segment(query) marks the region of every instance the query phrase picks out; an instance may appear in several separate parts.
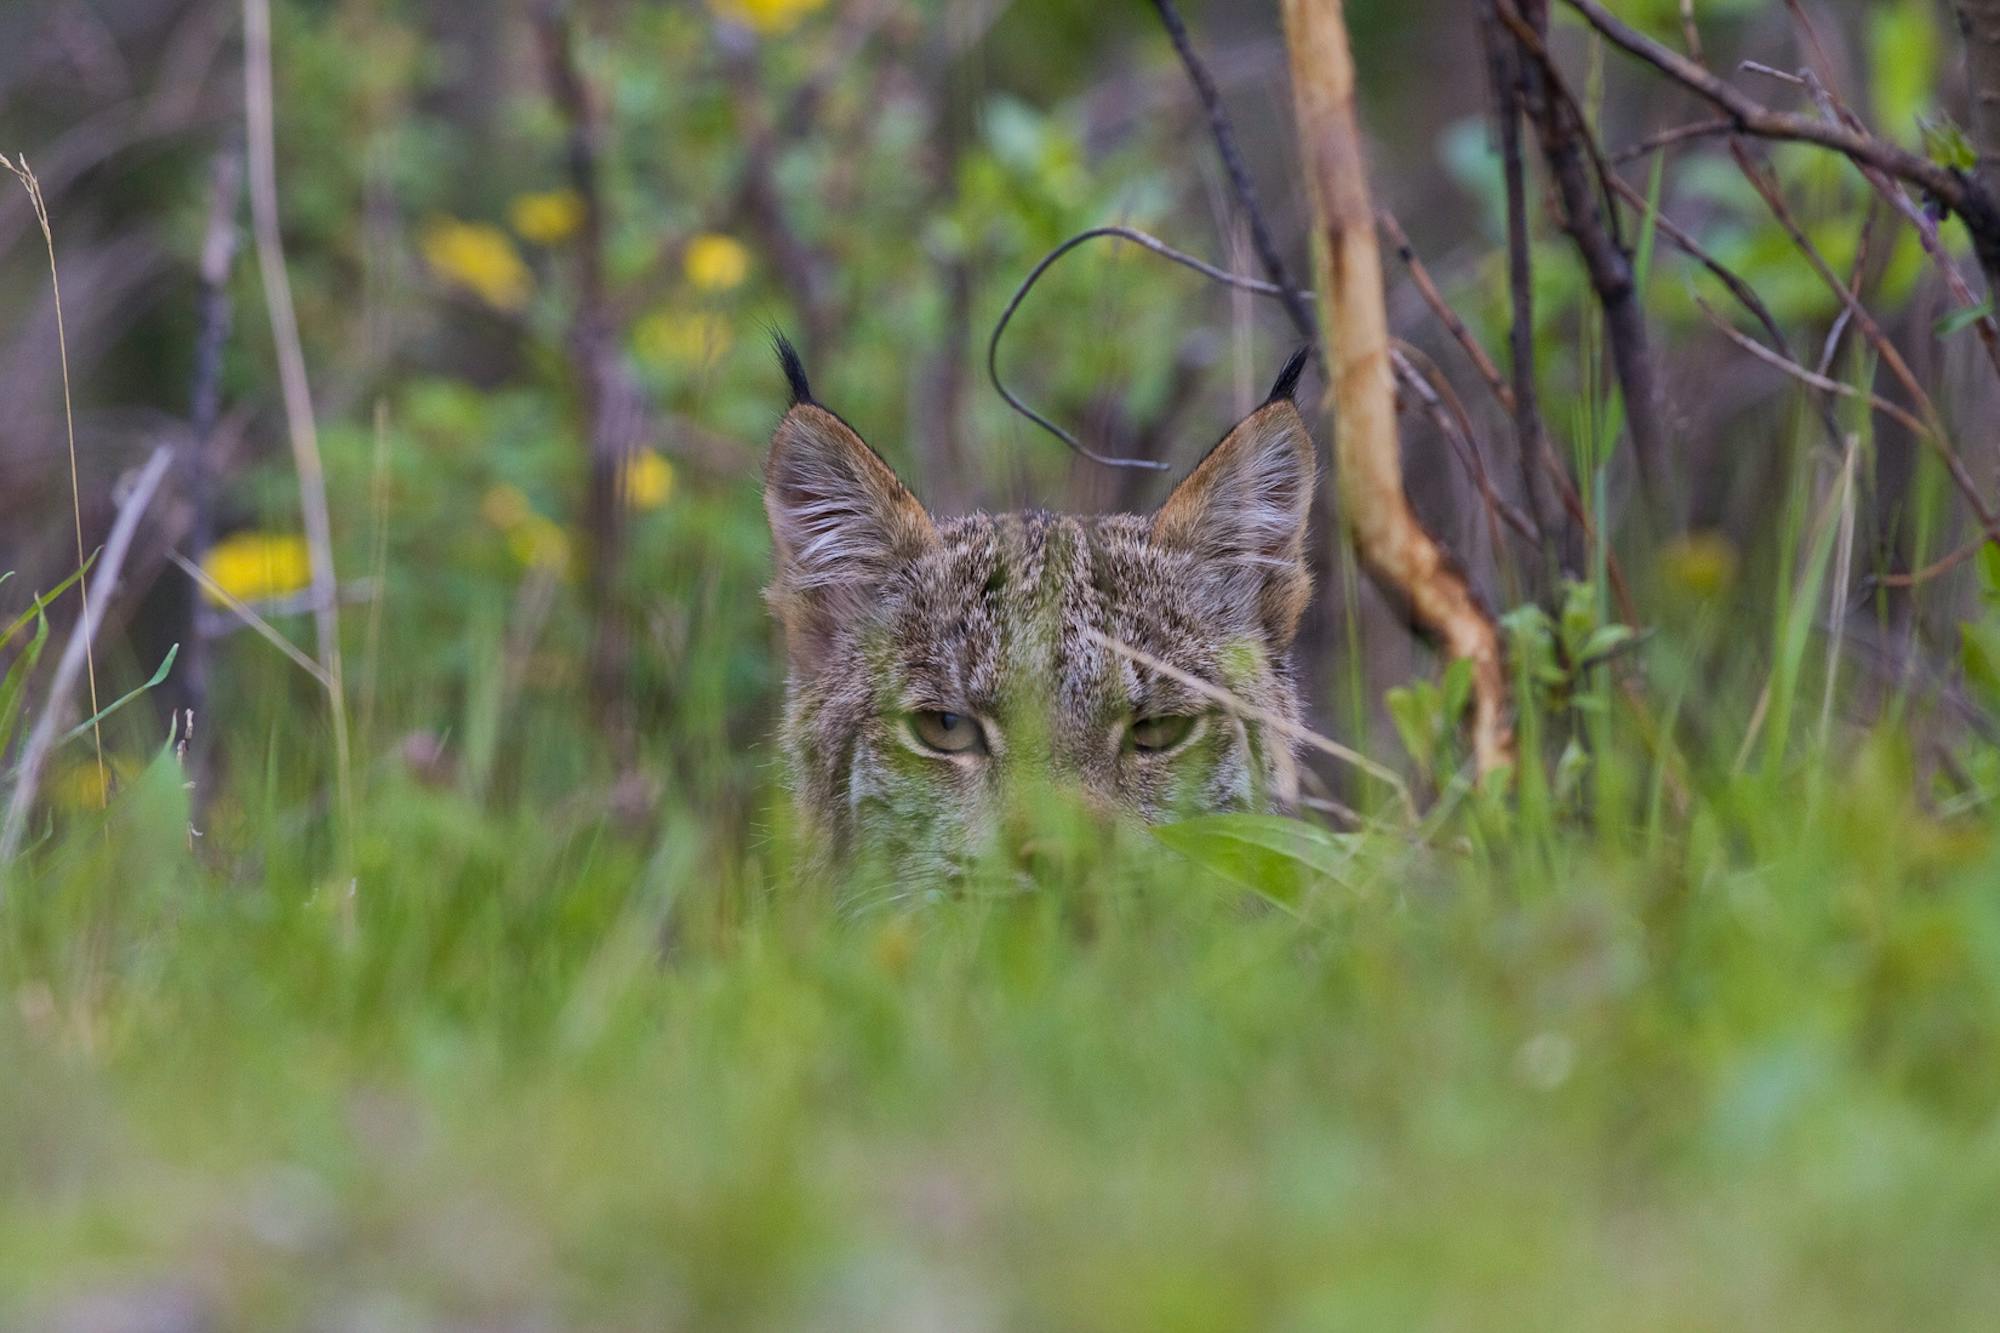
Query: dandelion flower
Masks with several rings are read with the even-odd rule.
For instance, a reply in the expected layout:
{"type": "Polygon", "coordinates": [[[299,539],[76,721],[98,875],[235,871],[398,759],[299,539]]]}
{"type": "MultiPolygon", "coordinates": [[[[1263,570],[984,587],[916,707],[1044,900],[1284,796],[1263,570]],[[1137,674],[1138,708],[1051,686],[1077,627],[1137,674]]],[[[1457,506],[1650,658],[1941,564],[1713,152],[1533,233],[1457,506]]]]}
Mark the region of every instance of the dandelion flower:
{"type": "Polygon", "coordinates": [[[571,544],[568,535],[559,524],[539,514],[531,514],[507,533],[507,543],[515,558],[525,567],[552,571],[566,576],[571,564],[571,544]]]}
{"type": "Polygon", "coordinates": [[[637,510],[653,510],[664,506],[671,497],[675,482],[675,474],[671,463],[656,450],[648,448],[635,452],[623,468],[622,487],[628,507],[637,510]]]}
{"type": "Polygon", "coordinates": [[[1668,544],[1659,556],[1662,575],[1671,586],[1700,597],[1713,596],[1724,591],[1733,582],[1738,563],[1738,555],[1734,544],[1720,532],[1693,532],[1668,544]]]}
{"type": "Polygon", "coordinates": [[[716,312],[686,312],[669,309],[657,312],[639,321],[633,331],[635,350],[640,359],[653,367],[670,370],[700,369],[714,364],[728,351],[733,342],[733,328],[726,318],[716,312]]]}
{"type": "Polygon", "coordinates": [[[715,233],[703,233],[694,237],[688,242],[683,255],[683,270],[688,281],[697,289],[708,292],[723,292],[739,286],[747,277],[750,264],[750,253],[742,243],[727,235],[715,233]]]}
{"type": "MultiPolygon", "coordinates": [[[[201,560],[202,567],[214,584],[239,601],[252,602],[292,595],[310,586],[311,566],[306,540],[299,533],[246,531],[230,535],[209,548],[201,560]]],[[[203,592],[212,603],[223,604],[224,599],[206,587],[203,592]]]]}
{"type": "Polygon", "coordinates": [[[526,240],[545,247],[559,245],[576,234],[584,221],[584,202],[574,190],[559,189],[550,191],[525,193],[514,197],[509,206],[509,219],[515,231],[526,240]]]}
{"type": "Polygon", "coordinates": [[[526,305],[533,286],[532,276],[509,237],[494,225],[447,219],[435,220],[425,227],[420,243],[425,262],[442,278],[469,291],[496,309],[512,312],[526,305]]]}
{"type": "Polygon", "coordinates": [[[795,27],[806,17],[824,6],[825,0],[709,0],[710,7],[718,16],[745,24],[764,36],[781,35],[795,27]]]}

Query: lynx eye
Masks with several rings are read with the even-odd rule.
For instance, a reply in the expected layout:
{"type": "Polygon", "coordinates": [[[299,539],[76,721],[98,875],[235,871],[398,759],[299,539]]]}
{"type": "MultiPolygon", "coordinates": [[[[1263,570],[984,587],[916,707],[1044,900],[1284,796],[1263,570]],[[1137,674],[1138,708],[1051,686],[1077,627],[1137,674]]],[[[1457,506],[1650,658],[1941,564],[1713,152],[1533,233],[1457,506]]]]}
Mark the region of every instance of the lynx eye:
{"type": "Polygon", "coordinates": [[[968,715],[942,711],[924,711],[911,714],[909,724],[912,732],[922,747],[938,753],[951,755],[986,752],[984,733],[978,722],[968,715]]]}
{"type": "Polygon", "coordinates": [[[1127,730],[1126,739],[1130,748],[1138,752],[1155,754],[1171,750],[1185,742],[1193,732],[1198,718],[1193,715],[1158,715],[1134,719],[1127,730]]]}

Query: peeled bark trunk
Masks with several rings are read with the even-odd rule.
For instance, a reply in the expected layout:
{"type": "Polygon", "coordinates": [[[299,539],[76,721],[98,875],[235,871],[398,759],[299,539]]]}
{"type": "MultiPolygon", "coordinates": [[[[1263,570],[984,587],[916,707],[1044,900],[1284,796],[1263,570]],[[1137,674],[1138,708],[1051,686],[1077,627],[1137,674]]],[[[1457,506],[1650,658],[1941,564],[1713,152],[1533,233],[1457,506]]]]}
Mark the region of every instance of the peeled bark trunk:
{"type": "Polygon", "coordinates": [[[1408,607],[1451,655],[1473,663],[1473,743],[1480,776],[1513,763],[1505,669],[1497,627],[1446,550],[1422,528],[1408,502],[1403,482],[1381,261],[1354,106],[1354,69],[1341,0],[1282,0],[1299,142],[1314,222],[1314,265],[1327,353],[1326,408],[1335,421],[1334,454],[1342,509],[1351,539],[1371,577],[1408,607]]]}

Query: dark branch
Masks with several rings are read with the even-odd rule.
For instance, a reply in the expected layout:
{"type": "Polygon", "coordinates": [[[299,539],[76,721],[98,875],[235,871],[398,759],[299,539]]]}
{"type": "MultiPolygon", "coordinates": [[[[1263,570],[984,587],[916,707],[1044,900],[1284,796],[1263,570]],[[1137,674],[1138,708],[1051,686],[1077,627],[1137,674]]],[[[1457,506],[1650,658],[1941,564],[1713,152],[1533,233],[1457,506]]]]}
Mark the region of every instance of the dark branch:
{"type": "Polygon", "coordinates": [[[1132,241],[1149,251],[1191,269],[1219,283],[1267,297],[1277,297],[1285,290],[1278,285],[1230,273],[1171,247],[1144,232],[1124,226],[1108,226],[1089,229],[1066,240],[1043,257],[1022,281],[1002,311],[990,338],[987,359],[990,379],[998,393],[1011,408],[1058,438],[1080,456],[1105,466],[1151,470],[1167,470],[1168,465],[1154,460],[1101,455],[1084,446],[1075,436],[1026,404],[1007,388],[999,373],[997,359],[1002,335],[1026,296],[1048,269],[1068,252],[1095,238],[1114,237],[1132,241]]]}
{"type": "Polygon", "coordinates": [[[1702,66],[1624,24],[1594,0],[1564,0],[1595,29],[1616,46],[1657,69],[1730,115],[1738,132],[1760,138],[1811,143],[1832,149],[1926,192],[1965,222],[1990,283],[2000,290],[2000,203],[1975,179],[1873,136],[1814,116],[1774,111],[1753,99],[1702,66]]]}
{"type": "Polygon", "coordinates": [[[1231,186],[1246,217],[1253,247],[1265,272],[1278,289],[1276,295],[1300,335],[1313,345],[1318,343],[1317,321],[1303,294],[1289,276],[1264,217],[1255,186],[1240,156],[1233,132],[1212,77],[1193,48],[1187,29],[1171,0],[1154,0],[1154,5],[1199,98],[1231,186]]]}

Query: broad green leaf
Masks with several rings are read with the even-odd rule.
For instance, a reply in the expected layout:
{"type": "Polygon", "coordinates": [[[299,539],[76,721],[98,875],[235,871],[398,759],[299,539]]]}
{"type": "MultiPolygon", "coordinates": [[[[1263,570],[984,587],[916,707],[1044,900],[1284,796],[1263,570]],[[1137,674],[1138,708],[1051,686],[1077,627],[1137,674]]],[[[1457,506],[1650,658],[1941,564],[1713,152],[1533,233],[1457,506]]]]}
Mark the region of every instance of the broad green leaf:
{"type": "Polygon", "coordinates": [[[1966,622],[1961,624],[1961,660],[1967,679],[1990,701],[2000,701],[2000,634],[1991,624],[1966,622]]]}
{"type": "Polygon", "coordinates": [[[1609,656],[1638,636],[1632,627],[1620,624],[1600,626],[1590,636],[1585,644],[1578,665],[1591,665],[1609,656]]]}
{"type": "Polygon", "coordinates": [[[1295,912],[1307,889],[1326,880],[1338,881],[1352,857],[1349,839],[1295,819],[1268,815],[1228,814],[1199,817],[1154,828],[1154,836],[1164,845],[1214,873],[1290,911],[1295,912]]]}
{"type": "Polygon", "coordinates": [[[1989,602],[2000,601],[2000,546],[1989,541],[1981,546],[1975,558],[1982,596],[1989,602]]]}
{"type": "Polygon", "coordinates": [[[1432,726],[1420,695],[1411,687],[1394,687],[1385,692],[1385,703],[1391,719],[1406,750],[1419,767],[1428,771],[1432,758],[1432,726]]]}

